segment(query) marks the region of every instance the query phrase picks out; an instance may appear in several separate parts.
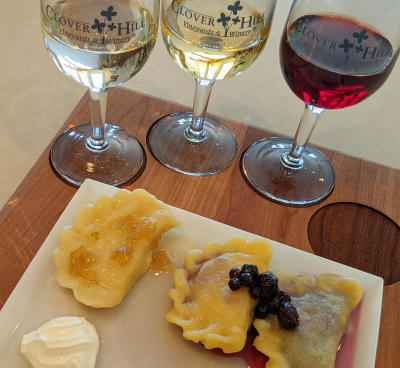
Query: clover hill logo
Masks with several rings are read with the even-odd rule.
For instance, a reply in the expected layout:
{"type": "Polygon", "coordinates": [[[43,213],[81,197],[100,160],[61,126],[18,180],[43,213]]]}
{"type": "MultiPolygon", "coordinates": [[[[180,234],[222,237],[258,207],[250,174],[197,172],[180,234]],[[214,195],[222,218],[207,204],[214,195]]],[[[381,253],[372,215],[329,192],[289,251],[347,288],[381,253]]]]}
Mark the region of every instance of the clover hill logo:
{"type": "Polygon", "coordinates": [[[136,33],[145,27],[145,18],[141,17],[136,19],[135,14],[122,11],[117,12],[113,5],[109,5],[106,9],[100,10],[96,10],[93,15],[100,14],[94,17],[93,22],[82,19],[73,18],[69,16],[68,7],[62,12],[58,9],[47,5],[45,9],[45,14],[50,21],[55,25],[59,34],[71,39],[87,44],[102,44],[106,43],[117,44],[122,44],[129,41],[130,37],[135,37],[136,33]],[[115,18],[119,14],[121,18],[121,14],[128,17],[123,19],[115,18]]]}
{"type": "Polygon", "coordinates": [[[114,22],[107,24],[106,25],[106,21],[107,21],[111,22],[113,17],[117,16],[117,12],[115,11],[114,10],[113,6],[109,6],[106,10],[101,10],[100,15],[104,17],[103,23],[96,18],[94,19],[94,23],[91,27],[92,29],[97,30],[98,33],[102,34],[106,26],[108,27],[110,31],[114,31],[113,30],[118,27],[114,24],[114,22]]]}
{"type": "MultiPolygon", "coordinates": [[[[355,51],[358,53],[364,51],[364,47],[360,44],[364,41],[362,40],[366,40],[370,37],[367,35],[367,31],[368,30],[364,29],[359,32],[354,32],[352,36],[356,40],[359,45],[355,47],[355,51]]],[[[352,43],[346,38],[343,41],[343,43],[339,45],[339,48],[342,48],[346,56],[345,60],[347,61],[350,55],[351,50],[355,45],[352,43]]]]}
{"type": "Polygon", "coordinates": [[[179,0],[173,0],[171,4],[169,17],[170,17],[172,29],[178,17],[179,26],[201,34],[212,37],[247,37],[251,34],[265,25],[265,13],[258,13],[253,10],[251,14],[243,14],[246,7],[238,0],[227,6],[225,11],[218,11],[219,16],[209,15],[205,13],[204,6],[201,1],[196,2],[192,1],[193,5],[200,8],[189,8],[186,3],[179,0]]]}
{"type": "MultiPolygon", "coordinates": [[[[369,68],[368,73],[375,69],[371,68],[372,65],[377,68],[387,62],[392,55],[393,51],[389,41],[382,36],[376,35],[371,29],[358,26],[350,31],[346,30],[346,36],[340,35],[340,31],[333,31],[329,26],[326,30],[319,20],[319,16],[305,16],[296,21],[293,26],[293,34],[290,35],[291,43],[304,53],[308,55],[317,48],[320,50],[312,55],[314,59],[319,59],[324,64],[329,63],[329,59],[333,56],[332,65],[339,62],[338,58],[343,58],[347,63],[350,59],[353,66],[358,62],[362,67],[369,68]],[[313,25],[316,21],[316,27],[313,25]]],[[[351,64],[347,67],[353,71],[351,64]]],[[[347,68],[343,64],[342,67],[347,68]]]]}

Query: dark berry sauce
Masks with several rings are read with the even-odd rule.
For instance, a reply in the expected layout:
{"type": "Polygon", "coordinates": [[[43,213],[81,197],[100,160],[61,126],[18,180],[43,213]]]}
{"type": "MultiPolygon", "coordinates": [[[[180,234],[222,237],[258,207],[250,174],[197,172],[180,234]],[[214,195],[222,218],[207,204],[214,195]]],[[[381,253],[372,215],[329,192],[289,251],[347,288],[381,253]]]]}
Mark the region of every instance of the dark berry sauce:
{"type": "Polygon", "coordinates": [[[224,353],[221,349],[213,349],[210,351],[217,355],[221,356],[232,357],[236,357],[241,359],[247,364],[249,368],[264,368],[269,358],[267,357],[256,349],[253,345],[253,341],[257,335],[257,331],[252,327],[248,333],[246,343],[244,349],[240,352],[229,354],[224,353]]]}
{"type": "Polygon", "coordinates": [[[344,335],[338,351],[336,357],[335,368],[353,368],[353,363],[356,345],[360,317],[361,311],[362,299],[357,307],[353,310],[350,316],[345,334],[344,335]]]}

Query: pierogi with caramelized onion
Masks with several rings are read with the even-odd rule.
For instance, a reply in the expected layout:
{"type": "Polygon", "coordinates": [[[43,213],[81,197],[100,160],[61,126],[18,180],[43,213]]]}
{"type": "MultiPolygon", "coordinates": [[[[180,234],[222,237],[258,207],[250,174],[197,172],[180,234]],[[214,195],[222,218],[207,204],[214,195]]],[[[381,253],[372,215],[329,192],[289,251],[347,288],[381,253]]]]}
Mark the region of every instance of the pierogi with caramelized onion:
{"type": "Polygon", "coordinates": [[[149,268],[152,258],[152,250],[157,247],[158,242],[163,233],[174,227],[178,224],[168,207],[143,189],[138,189],[132,192],[125,190],[118,191],[113,197],[104,196],[98,199],[94,205],[84,207],[78,214],[74,224],[62,230],[59,247],[55,251],[53,256],[57,269],[57,280],[61,286],[72,289],[76,299],[86,305],[98,308],[107,307],[112,307],[120,303],[130,290],[138,278],[149,268]]]}
{"type": "Polygon", "coordinates": [[[244,264],[252,264],[257,265],[259,269],[266,270],[272,254],[272,247],[268,242],[263,240],[247,241],[243,239],[235,238],[224,244],[211,244],[202,249],[191,249],[186,254],[183,268],[176,270],[174,276],[175,288],[171,289],[169,294],[174,304],[173,308],[166,316],[168,321],[177,325],[183,329],[183,337],[188,340],[202,343],[207,349],[220,348],[226,353],[231,353],[241,351],[245,344],[248,330],[252,324],[256,300],[251,297],[247,289],[243,288],[234,292],[228,287],[230,269],[234,267],[240,267],[244,264]]]}

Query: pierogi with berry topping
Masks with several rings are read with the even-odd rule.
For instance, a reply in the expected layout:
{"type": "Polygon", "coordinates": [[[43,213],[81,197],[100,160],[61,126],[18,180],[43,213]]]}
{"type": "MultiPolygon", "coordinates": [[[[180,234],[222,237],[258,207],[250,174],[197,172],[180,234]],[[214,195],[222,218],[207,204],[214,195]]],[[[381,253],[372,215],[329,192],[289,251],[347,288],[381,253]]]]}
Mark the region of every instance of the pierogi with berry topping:
{"type": "Polygon", "coordinates": [[[270,358],[265,368],[334,368],[337,350],[346,328],[351,311],[357,306],[363,295],[363,287],[359,281],[331,274],[324,274],[317,277],[300,275],[296,276],[282,276],[278,274],[280,286],[286,290],[292,297],[292,303],[297,309],[300,319],[300,323],[298,327],[292,330],[281,329],[276,315],[269,314],[265,319],[255,319],[253,323],[259,334],[254,341],[254,347],[270,358]]]}
{"type": "Polygon", "coordinates": [[[253,264],[262,270],[266,269],[272,255],[272,247],[266,240],[247,241],[243,239],[235,238],[224,244],[211,244],[202,249],[191,249],[186,254],[183,268],[176,270],[174,276],[175,288],[171,289],[169,294],[174,304],[173,308],[166,316],[168,321],[177,325],[183,329],[183,337],[196,343],[201,342],[207,349],[220,348],[226,353],[231,353],[241,351],[245,344],[248,330],[252,324],[256,300],[252,298],[246,288],[242,288],[233,292],[228,286],[229,278],[229,271],[234,267],[240,267],[244,264],[253,264]]]}
{"type": "Polygon", "coordinates": [[[141,188],[134,191],[121,190],[112,197],[106,196],[101,197],[92,205],[84,207],[78,214],[74,224],[64,229],[61,234],[59,247],[55,250],[53,256],[57,269],[57,281],[61,286],[72,289],[76,299],[86,305],[98,308],[107,307],[112,307],[120,303],[140,276],[149,268],[152,258],[152,251],[156,247],[163,233],[178,225],[169,208],[163,203],[141,188]]]}

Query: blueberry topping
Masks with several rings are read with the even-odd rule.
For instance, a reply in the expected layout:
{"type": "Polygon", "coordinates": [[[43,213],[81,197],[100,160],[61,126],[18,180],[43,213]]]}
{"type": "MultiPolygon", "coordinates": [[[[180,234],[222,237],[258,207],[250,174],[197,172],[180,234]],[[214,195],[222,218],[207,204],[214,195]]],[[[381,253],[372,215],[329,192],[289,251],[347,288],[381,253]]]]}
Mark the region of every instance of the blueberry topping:
{"type": "Polygon", "coordinates": [[[248,264],[244,264],[241,269],[235,267],[230,270],[229,275],[230,279],[228,284],[231,290],[238,290],[242,286],[248,287],[251,297],[258,300],[254,313],[254,318],[264,318],[270,313],[276,314],[281,327],[288,329],[296,328],[299,324],[299,317],[296,308],[291,302],[291,297],[284,291],[279,289],[278,282],[278,278],[270,272],[264,272],[259,274],[257,265],[248,264]]]}
{"type": "Polygon", "coordinates": [[[240,277],[241,284],[245,286],[250,287],[253,285],[253,277],[251,273],[247,272],[241,272],[240,277]]]}
{"type": "Polygon", "coordinates": [[[260,298],[261,294],[261,290],[259,286],[255,285],[251,287],[249,291],[251,296],[255,299],[256,299],[260,298]]]}
{"type": "Polygon", "coordinates": [[[280,309],[283,302],[291,302],[291,298],[290,297],[286,292],[282,290],[278,290],[275,296],[272,300],[270,306],[270,312],[276,314],[278,313],[280,309]]]}
{"type": "Polygon", "coordinates": [[[265,318],[268,314],[268,304],[261,300],[256,306],[255,309],[254,314],[255,318],[265,318]]]}
{"type": "Polygon", "coordinates": [[[288,302],[283,302],[278,313],[278,320],[280,324],[280,326],[286,329],[292,329],[296,328],[299,324],[299,317],[297,311],[295,307],[292,303],[288,302]]]}
{"type": "Polygon", "coordinates": [[[258,267],[256,265],[250,264],[244,264],[242,267],[241,272],[243,273],[248,272],[252,274],[254,277],[254,275],[258,275],[258,267]]]}
{"type": "Polygon", "coordinates": [[[269,272],[265,272],[259,275],[259,282],[261,290],[261,293],[264,298],[273,299],[278,290],[278,279],[276,276],[269,272]]]}
{"type": "Polygon", "coordinates": [[[278,288],[278,279],[275,275],[270,272],[265,272],[260,274],[260,286],[263,288],[269,289],[273,289],[277,290],[278,288]]]}
{"type": "Polygon", "coordinates": [[[279,301],[275,298],[274,299],[270,301],[269,306],[269,312],[273,314],[277,314],[278,313],[280,309],[280,305],[279,301]]]}
{"type": "Polygon", "coordinates": [[[231,278],[228,283],[229,288],[234,291],[240,289],[241,285],[241,282],[239,278],[233,277],[235,278],[231,278]]]}
{"type": "Polygon", "coordinates": [[[232,268],[229,273],[229,277],[232,278],[238,278],[240,277],[240,273],[241,273],[240,269],[236,268],[232,268]]]}
{"type": "Polygon", "coordinates": [[[282,290],[278,290],[278,291],[275,298],[277,298],[278,299],[280,304],[284,303],[285,302],[291,302],[291,298],[289,294],[282,290]]]}

